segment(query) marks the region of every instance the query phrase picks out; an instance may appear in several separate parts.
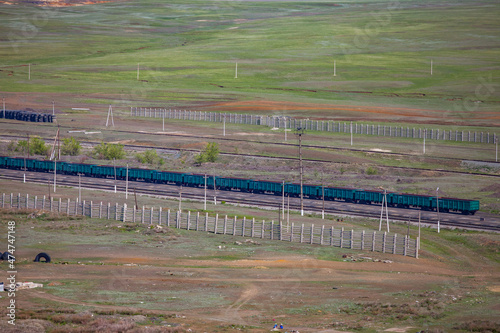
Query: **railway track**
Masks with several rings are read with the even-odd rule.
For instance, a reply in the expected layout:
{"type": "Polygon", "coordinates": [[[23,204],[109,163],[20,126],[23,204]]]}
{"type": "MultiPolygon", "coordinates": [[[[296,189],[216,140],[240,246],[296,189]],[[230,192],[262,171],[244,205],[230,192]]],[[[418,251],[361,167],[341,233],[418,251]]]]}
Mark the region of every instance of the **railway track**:
{"type": "MultiPolygon", "coordinates": [[[[462,171],[439,169],[408,167],[377,165],[375,167],[383,169],[407,171],[436,171],[447,174],[470,175],[495,178],[500,178],[500,174],[493,174],[478,172],[462,171]]],[[[395,157],[400,157],[415,158],[414,154],[387,152],[370,151],[351,148],[343,148],[326,146],[302,144],[303,149],[304,148],[330,150],[333,151],[360,152],[373,154],[388,155],[395,157]]],[[[213,140],[224,141],[259,144],[266,145],[273,145],[291,147],[297,147],[297,144],[274,142],[268,142],[230,138],[224,138],[183,134],[182,137],[184,138],[207,139],[208,137],[213,140]]],[[[199,150],[182,148],[160,148],[155,146],[151,146],[124,144],[123,146],[127,149],[140,151],[148,149],[154,149],[168,153],[184,151],[199,153],[199,150]]],[[[293,161],[298,161],[297,157],[280,157],[264,156],[256,154],[247,154],[227,153],[221,152],[219,155],[269,159],[270,160],[293,161]]],[[[138,132],[132,131],[115,130],[114,132],[130,134],[141,134],[178,137],[178,134],[168,133],[167,134],[138,132]]],[[[312,159],[302,158],[306,162],[323,163],[327,164],[331,163],[350,164],[347,162],[312,159]]],[[[429,158],[447,161],[462,161],[463,159],[448,157],[431,157],[429,158]]],[[[1,138],[18,139],[26,139],[25,137],[12,135],[2,135],[1,138]]],[[[100,144],[92,141],[81,141],[81,143],[91,147],[100,144]]],[[[473,162],[491,162],[493,161],[471,160],[467,160],[473,162]]],[[[52,141],[54,138],[41,138],[48,142],[52,141]]]]}
{"type": "MultiPolygon", "coordinates": [[[[282,197],[271,195],[216,190],[217,202],[224,201],[228,204],[249,206],[265,209],[278,210],[282,205],[282,197]]],[[[466,216],[450,213],[440,213],[440,226],[445,227],[500,232],[500,219],[484,218],[478,216],[466,216]]],[[[106,179],[81,177],[80,183],[77,176],[59,175],[56,182],[60,186],[81,187],[87,189],[110,191],[116,190],[122,193],[126,191],[125,181],[106,179]]],[[[381,206],[375,205],[354,204],[335,201],[325,201],[324,213],[337,216],[353,216],[379,219],[381,206]]],[[[141,182],[135,182],[129,181],[129,194],[133,188],[136,193],[146,195],[170,198],[175,200],[179,198],[179,187],[174,185],[163,185],[141,182]]],[[[389,215],[391,221],[409,222],[414,223],[418,221],[419,211],[421,215],[420,222],[426,225],[437,225],[437,212],[429,212],[412,209],[402,209],[389,207],[389,215]]],[[[182,198],[190,200],[203,202],[205,196],[203,188],[182,187],[182,198]]],[[[26,172],[26,181],[31,183],[46,184],[53,179],[53,174],[47,173],[26,172]]],[[[321,214],[323,210],[323,202],[320,200],[304,199],[304,209],[307,214],[321,214]]],[[[23,171],[9,170],[1,170],[0,179],[23,181],[24,175],[23,171]]],[[[290,197],[289,210],[300,211],[299,199],[290,197]]],[[[213,199],[213,190],[208,190],[213,199]]]]}

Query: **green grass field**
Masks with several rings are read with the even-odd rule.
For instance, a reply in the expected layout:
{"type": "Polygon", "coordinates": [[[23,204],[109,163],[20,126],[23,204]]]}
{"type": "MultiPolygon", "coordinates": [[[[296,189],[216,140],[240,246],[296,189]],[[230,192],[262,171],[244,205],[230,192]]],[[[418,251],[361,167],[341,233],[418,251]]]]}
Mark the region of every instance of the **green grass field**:
{"type": "Polygon", "coordinates": [[[226,1],[171,1],[167,3],[146,0],[108,3],[64,8],[2,5],[0,12],[1,63],[0,90],[7,92],[63,93],[62,99],[92,94],[121,105],[153,100],[185,106],[224,101],[258,99],[321,103],[410,107],[441,110],[444,114],[436,118],[465,124],[476,123],[485,125],[484,113],[497,118],[497,105],[500,95],[496,83],[500,74],[498,45],[500,4],[494,1],[346,1],[336,4],[328,2],[226,1]],[[31,63],[31,80],[28,80],[28,63],[31,63]],[[234,79],[236,61],[238,65],[238,78],[234,79]],[[431,59],[433,63],[433,76],[429,75],[431,59]],[[352,94],[353,90],[371,94],[352,94]],[[137,81],[137,64],[141,75],[137,81]],[[333,76],[335,62],[337,75],[333,76]]]}

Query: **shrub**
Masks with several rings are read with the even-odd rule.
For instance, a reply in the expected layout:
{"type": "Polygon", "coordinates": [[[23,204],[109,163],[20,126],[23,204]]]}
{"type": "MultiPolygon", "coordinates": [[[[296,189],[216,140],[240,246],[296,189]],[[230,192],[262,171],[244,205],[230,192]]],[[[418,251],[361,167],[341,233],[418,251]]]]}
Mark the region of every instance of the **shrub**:
{"type": "Polygon", "coordinates": [[[139,162],[144,164],[157,165],[161,166],[164,164],[164,160],[158,155],[156,150],[154,149],[150,149],[152,150],[146,150],[145,152],[136,154],[136,157],[139,162]]]}
{"type": "Polygon", "coordinates": [[[123,145],[119,144],[107,144],[103,142],[102,143],[93,148],[93,154],[96,158],[101,159],[111,160],[114,159],[123,159],[125,156],[124,148],[123,145]]]}
{"type": "Polygon", "coordinates": [[[69,137],[71,138],[67,138],[63,139],[62,149],[61,151],[63,155],[65,155],[76,156],[80,154],[81,146],[79,142],[73,137],[69,137]]]}
{"type": "Polygon", "coordinates": [[[200,165],[206,162],[214,162],[217,160],[219,153],[219,147],[217,143],[208,143],[203,152],[200,152],[195,158],[195,164],[200,165]]]}
{"type": "Polygon", "coordinates": [[[24,153],[25,154],[27,153],[29,149],[29,154],[32,155],[47,155],[49,150],[49,148],[45,143],[40,137],[34,137],[29,140],[29,148],[28,147],[28,141],[24,140],[18,141],[15,151],[24,153]]]}
{"type": "Polygon", "coordinates": [[[366,170],[366,174],[371,175],[376,175],[378,172],[379,171],[375,168],[369,167],[366,170]]]}

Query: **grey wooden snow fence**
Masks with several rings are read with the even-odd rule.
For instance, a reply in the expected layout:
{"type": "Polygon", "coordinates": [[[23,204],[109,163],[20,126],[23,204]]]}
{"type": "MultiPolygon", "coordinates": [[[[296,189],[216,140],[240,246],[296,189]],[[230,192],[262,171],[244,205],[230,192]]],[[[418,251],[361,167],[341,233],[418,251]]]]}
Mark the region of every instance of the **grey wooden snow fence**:
{"type": "Polygon", "coordinates": [[[230,218],[226,216],[211,216],[207,213],[193,212],[173,212],[168,209],[141,206],[137,208],[124,205],[87,201],[72,201],[68,198],[64,199],[58,199],[36,196],[3,193],[1,198],[0,207],[6,209],[33,209],[44,210],[72,215],[82,215],[94,218],[108,219],[126,222],[165,226],[181,229],[261,239],[265,239],[339,247],[343,248],[396,254],[418,258],[418,237],[413,239],[405,235],[401,235],[384,232],[368,231],[355,231],[351,229],[337,228],[332,226],[295,224],[286,225],[282,223],[273,221],[260,221],[246,219],[230,218]]]}
{"type": "MultiPolygon", "coordinates": [[[[344,133],[351,133],[351,127],[349,122],[322,121],[306,119],[297,119],[286,116],[269,116],[227,113],[155,108],[130,107],[130,116],[187,120],[215,122],[222,122],[253,125],[261,125],[276,128],[294,129],[300,127],[312,131],[320,131],[344,133]]],[[[489,133],[457,129],[453,130],[412,128],[403,126],[393,126],[376,124],[362,124],[353,122],[352,130],[353,134],[396,137],[418,139],[424,138],[434,140],[486,143],[494,144],[498,138],[497,133],[489,133]]]]}

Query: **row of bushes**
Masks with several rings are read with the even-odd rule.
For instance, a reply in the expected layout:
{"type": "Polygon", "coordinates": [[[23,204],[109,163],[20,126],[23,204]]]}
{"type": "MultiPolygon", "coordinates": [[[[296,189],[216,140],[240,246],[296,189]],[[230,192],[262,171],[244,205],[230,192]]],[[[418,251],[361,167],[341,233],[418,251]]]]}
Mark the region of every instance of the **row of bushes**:
{"type": "MultiPolygon", "coordinates": [[[[50,146],[46,144],[44,140],[39,137],[33,137],[27,140],[11,141],[8,146],[9,151],[32,155],[39,155],[48,157],[51,152],[50,146]]],[[[102,143],[94,147],[91,154],[95,158],[103,160],[119,160],[126,157],[123,145],[106,143],[102,143]]],[[[208,143],[204,151],[195,157],[195,163],[199,165],[205,162],[214,162],[218,159],[219,148],[217,143],[208,143]]],[[[164,164],[164,160],[157,154],[156,150],[152,149],[136,154],[136,158],[140,163],[161,166],[164,164]]],[[[62,139],[61,152],[62,155],[77,156],[81,153],[81,144],[73,137],[62,139]]]]}

